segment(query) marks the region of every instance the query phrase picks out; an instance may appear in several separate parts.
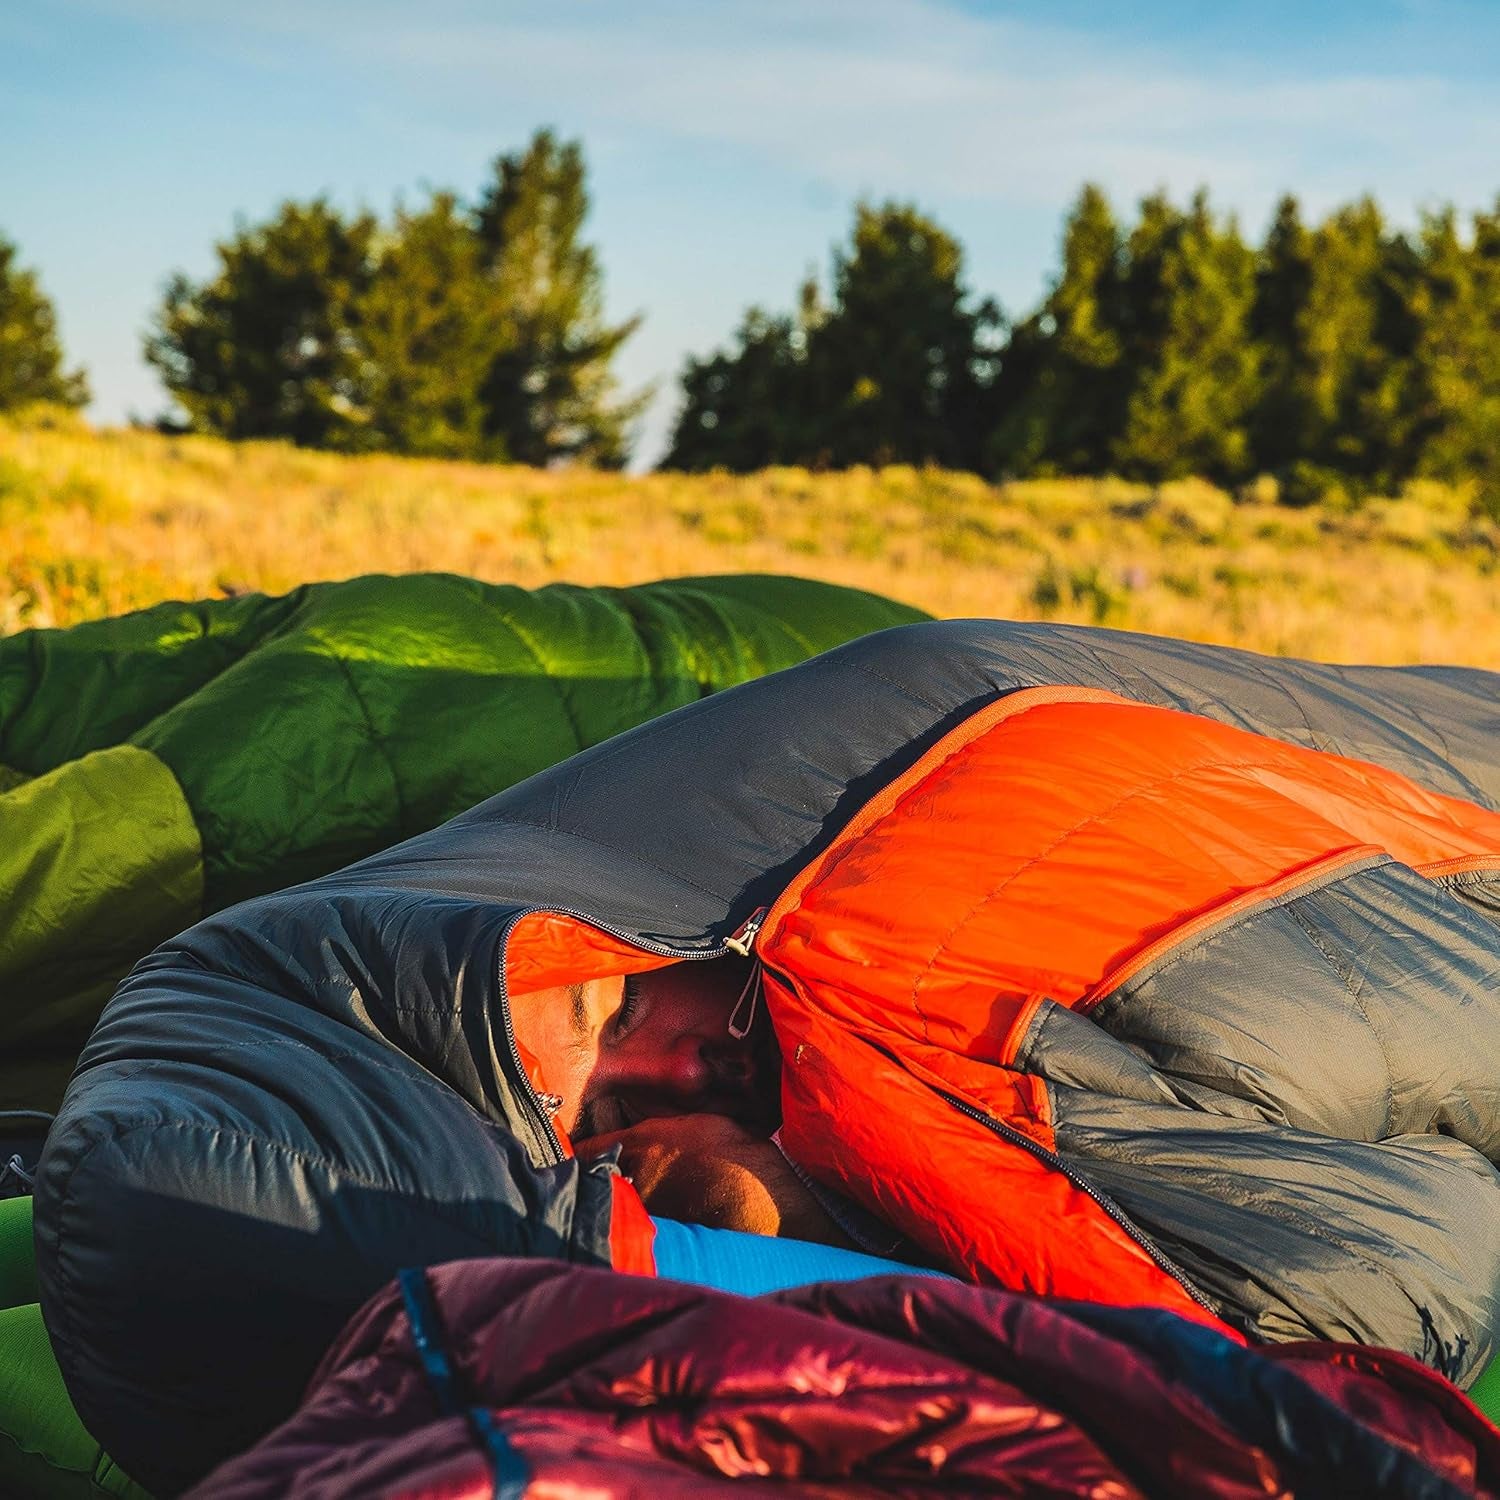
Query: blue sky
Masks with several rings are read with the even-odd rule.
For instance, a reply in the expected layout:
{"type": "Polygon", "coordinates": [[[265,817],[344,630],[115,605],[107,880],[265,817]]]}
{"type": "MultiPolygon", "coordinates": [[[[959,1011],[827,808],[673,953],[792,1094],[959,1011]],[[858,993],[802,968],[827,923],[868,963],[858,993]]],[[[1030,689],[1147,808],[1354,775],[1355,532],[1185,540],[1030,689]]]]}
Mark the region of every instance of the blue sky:
{"type": "Polygon", "coordinates": [[[1122,211],[1159,184],[1182,198],[1201,182],[1258,237],[1280,190],[1297,191],[1312,214],[1368,190],[1403,224],[1443,200],[1471,209],[1500,191],[1500,0],[1050,0],[1050,4],[972,0],[339,0],[48,0],[0,6],[0,231],[17,243],[58,304],[70,357],[89,366],[101,422],[160,412],[165,398],[140,357],[140,335],[171,269],[203,276],[237,215],[261,219],[284,197],[317,194],[387,212],[398,193],[415,201],[429,185],[475,192],[492,157],[546,123],[585,142],[611,313],[647,317],[618,366],[627,384],[661,383],[641,450],[650,459],[669,427],[680,361],[725,339],[750,301],[787,307],[804,272],[824,267],[860,196],[915,198],[965,242],[970,283],[1017,313],[1036,300],[1055,264],[1061,215],[1084,179],[1101,181],[1122,211]]]}

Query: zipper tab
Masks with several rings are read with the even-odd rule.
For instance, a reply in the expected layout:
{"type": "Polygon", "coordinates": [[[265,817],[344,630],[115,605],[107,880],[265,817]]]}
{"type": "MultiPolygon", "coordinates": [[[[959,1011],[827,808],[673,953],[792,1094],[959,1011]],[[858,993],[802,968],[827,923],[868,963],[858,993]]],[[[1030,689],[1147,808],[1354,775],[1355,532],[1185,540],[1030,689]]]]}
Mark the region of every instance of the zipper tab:
{"type": "Polygon", "coordinates": [[[734,934],[725,938],[723,944],[724,948],[743,957],[749,957],[756,937],[759,932],[770,908],[762,906],[756,909],[742,927],[734,934]]]}

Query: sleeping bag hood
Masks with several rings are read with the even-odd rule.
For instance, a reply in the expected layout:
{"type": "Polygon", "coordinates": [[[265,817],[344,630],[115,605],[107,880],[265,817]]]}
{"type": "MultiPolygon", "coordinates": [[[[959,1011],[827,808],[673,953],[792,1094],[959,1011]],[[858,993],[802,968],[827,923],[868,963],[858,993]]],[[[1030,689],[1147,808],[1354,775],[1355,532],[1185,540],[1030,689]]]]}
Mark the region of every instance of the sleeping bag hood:
{"type": "Polygon", "coordinates": [[[1500,680],[1478,670],[1327,667],[1086,628],[954,621],[892,629],[674,712],[543,772],[437,829],[338,873],[215,915],[148,956],[118,990],[82,1056],[40,1166],[35,1213],[41,1302],[62,1370],[84,1422],[127,1471],[158,1492],[182,1487],[288,1414],[323,1349],[352,1311],[401,1267],[502,1253],[649,1270],[649,1220],[611,1164],[572,1159],[521,1066],[508,1025],[509,993],[753,948],[783,1055],[784,1147],[799,1166],[973,1280],[1099,1302],[1163,1307],[1244,1341],[1343,1340],[1394,1347],[1464,1384],[1484,1366],[1500,1332],[1500,680]]]}

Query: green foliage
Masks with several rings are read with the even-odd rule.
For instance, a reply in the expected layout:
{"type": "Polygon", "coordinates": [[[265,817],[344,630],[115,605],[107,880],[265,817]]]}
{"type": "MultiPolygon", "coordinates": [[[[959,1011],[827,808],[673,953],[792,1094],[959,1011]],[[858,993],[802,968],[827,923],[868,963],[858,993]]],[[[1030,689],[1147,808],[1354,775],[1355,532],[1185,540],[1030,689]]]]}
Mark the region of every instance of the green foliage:
{"type": "Polygon", "coordinates": [[[611,327],[603,317],[603,280],[596,251],[580,239],[588,207],[582,151],[577,143],[559,143],[550,131],[541,131],[524,153],[501,155],[474,219],[482,253],[497,347],[483,385],[484,433],[512,461],[540,466],[559,458],[583,460],[600,467],[619,468],[627,461],[630,432],[651,392],[622,401],[616,397],[610,361],[640,324],[638,316],[611,327]]]}
{"type": "Polygon", "coordinates": [[[268,224],[245,226],[217,247],[219,272],[199,285],[178,274],[168,284],[145,350],[194,430],[234,438],[280,437],[308,446],[429,456],[499,459],[540,465],[572,457],[606,467],[623,465],[634,421],[645,398],[616,400],[609,364],[639,320],[608,327],[602,319],[602,277],[594,250],[579,240],[588,205],[581,150],[541,131],[525,152],[497,159],[494,180],[472,213],[443,191],[414,212],[400,207],[386,228],[367,212],[345,218],[325,200],[285,204],[268,224]]]}
{"type": "Polygon", "coordinates": [[[1113,469],[1129,477],[1156,480],[1200,475],[1222,484],[1247,477],[1251,467],[1247,423],[1256,392],[1256,355],[1248,332],[1254,292],[1254,259],[1232,220],[1222,227],[1211,217],[1205,193],[1198,193],[1187,213],[1179,213],[1160,195],[1143,202],[1141,218],[1126,247],[1128,265],[1124,281],[1123,342],[1130,380],[1123,425],[1112,446],[1113,469]]]}
{"type": "Polygon", "coordinates": [[[1086,184],[1065,224],[1060,277],[1038,311],[1015,327],[1006,348],[996,388],[997,421],[986,452],[989,466],[1000,473],[1063,474],[1099,471],[1121,419],[1124,394],[1122,355],[1123,246],[1113,212],[1100,187],[1086,184]]]}
{"type": "Polygon", "coordinates": [[[500,341],[490,317],[489,294],[482,271],[481,246],[451,193],[436,194],[423,211],[398,210],[392,233],[385,239],[359,303],[351,339],[356,347],[355,402],[333,445],[434,457],[473,457],[486,452],[485,413],[481,392],[500,341]]]}
{"type": "Polygon", "coordinates": [[[690,359],[682,378],[684,402],[664,468],[696,471],[719,467],[742,473],[771,463],[791,463],[819,439],[816,427],[810,424],[809,382],[806,364],[810,309],[816,309],[816,292],[810,287],[804,290],[802,318],[774,317],[751,307],[735,334],[735,349],[716,352],[703,360],[690,359]]]}
{"type": "Polygon", "coordinates": [[[774,317],[752,309],[736,334],[736,349],[689,361],[682,377],[684,402],[664,467],[678,469],[749,469],[769,462],[846,466],[859,463],[927,463],[973,469],[982,463],[995,358],[990,338],[1000,319],[992,302],[973,304],[962,280],[962,250],[955,239],[908,204],[858,207],[849,249],[834,253],[832,306],[824,310],[814,284],[805,284],[796,317],[774,317]]]}
{"type": "Polygon", "coordinates": [[[1429,219],[1423,227],[1420,277],[1413,292],[1418,332],[1411,394],[1417,425],[1424,436],[1417,467],[1421,475],[1453,483],[1474,481],[1483,511],[1500,517],[1500,200],[1493,210],[1474,215],[1472,240],[1461,239],[1451,211],[1429,219]]]}
{"type": "Polygon", "coordinates": [[[1390,232],[1376,204],[1362,198],[1309,227],[1293,197],[1282,199],[1263,244],[1256,249],[1198,193],[1184,211],[1158,192],[1141,203],[1135,224],[1123,230],[1100,188],[1082,190],[1065,221],[1059,274],[1038,309],[1014,324],[1002,349],[994,345],[998,314],[991,303],[974,304],[960,281],[961,249],[950,236],[908,206],[858,209],[851,248],[835,256],[832,306],[824,309],[810,283],[795,317],[748,312],[730,348],[688,362],[682,377],[683,405],[665,468],[750,470],[768,464],[936,462],[1008,478],[1114,474],[1158,484],[1196,474],[1223,486],[1274,492],[1283,503],[1356,506],[1422,476],[1473,489],[1475,512],[1500,516],[1500,202],[1464,233],[1451,211],[1430,216],[1417,237],[1390,232]]]}
{"type": "Polygon", "coordinates": [[[858,207],[850,251],[834,256],[834,306],[809,332],[807,357],[814,399],[829,418],[823,429],[827,461],[841,467],[856,463],[930,463],[952,468],[976,468],[983,452],[986,390],[992,377],[992,357],[985,340],[1000,318],[992,302],[972,307],[961,279],[962,251],[956,240],[908,204],[858,207]]]}
{"type": "Polygon", "coordinates": [[[0,235],[0,412],[38,403],[53,403],[70,407],[82,406],[90,399],[86,378],[81,370],[65,374],[54,308],[42,289],[36,273],[17,264],[17,247],[0,235]]]}
{"type": "Polygon", "coordinates": [[[145,353],[195,430],[238,439],[282,437],[304,445],[331,446],[343,437],[356,409],[355,379],[361,372],[355,345],[356,310],[370,284],[376,224],[366,213],[347,221],[323,199],[304,204],[286,202],[272,221],[256,227],[240,224],[232,238],[217,245],[219,274],[198,286],[179,273],[169,280],[145,353]]]}

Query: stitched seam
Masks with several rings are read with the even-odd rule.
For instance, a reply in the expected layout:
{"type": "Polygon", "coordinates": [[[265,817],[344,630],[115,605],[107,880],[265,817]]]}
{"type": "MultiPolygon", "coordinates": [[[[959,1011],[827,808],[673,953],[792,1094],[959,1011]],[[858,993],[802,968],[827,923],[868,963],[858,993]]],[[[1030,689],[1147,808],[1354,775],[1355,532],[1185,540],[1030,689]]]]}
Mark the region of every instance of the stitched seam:
{"type": "Polygon", "coordinates": [[[521,828],[527,828],[553,836],[564,836],[623,857],[631,863],[647,867],[682,885],[698,891],[713,898],[717,902],[724,902],[727,898],[721,893],[707,887],[640,854],[571,829],[557,828],[534,820],[502,816],[485,820],[492,825],[506,825],[521,828]]]}
{"type": "Polygon", "coordinates": [[[1331,887],[1395,862],[1389,854],[1379,853],[1351,863],[1340,862],[1330,869],[1314,869],[1307,881],[1223,915],[1221,919],[1210,923],[1181,942],[1167,948],[1148,964],[1126,975],[1124,979],[1091,1002],[1085,996],[1086,1013],[1103,1024],[1127,997],[1138,994],[1144,986],[1159,979],[1164,972],[1200,949],[1201,945],[1220,939],[1240,926],[1275,910],[1282,909],[1331,887]]]}
{"type": "Polygon", "coordinates": [[[553,693],[572,734],[577,751],[587,747],[570,702],[563,691],[559,677],[554,674],[533,641],[512,618],[497,609],[495,613],[502,624],[530,656],[553,693]]]}
{"type": "Polygon", "coordinates": [[[386,765],[394,795],[399,828],[405,830],[408,826],[406,812],[405,799],[395,765],[385,740],[379,732],[368,707],[356,683],[349,663],[342,657],[334,655],[329,658],[335,662],[346,682],[350,693],[364,721],[368,734],[368,742],[386,765]]]}

